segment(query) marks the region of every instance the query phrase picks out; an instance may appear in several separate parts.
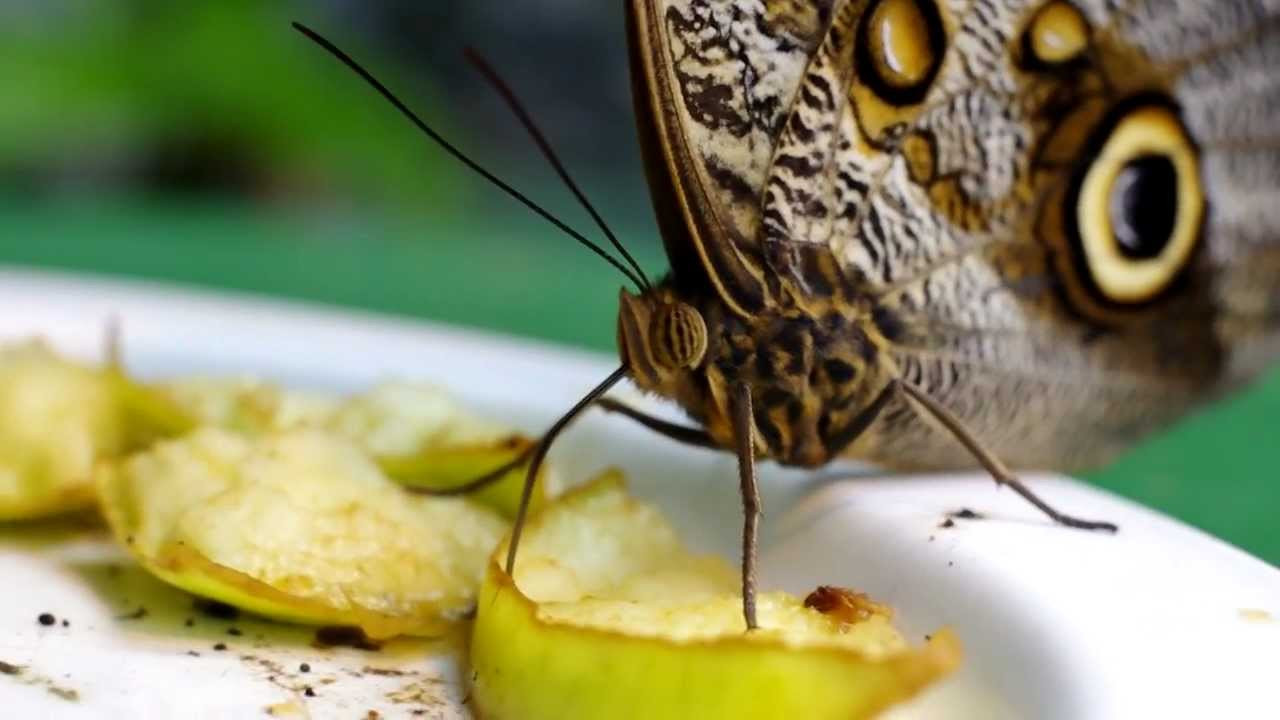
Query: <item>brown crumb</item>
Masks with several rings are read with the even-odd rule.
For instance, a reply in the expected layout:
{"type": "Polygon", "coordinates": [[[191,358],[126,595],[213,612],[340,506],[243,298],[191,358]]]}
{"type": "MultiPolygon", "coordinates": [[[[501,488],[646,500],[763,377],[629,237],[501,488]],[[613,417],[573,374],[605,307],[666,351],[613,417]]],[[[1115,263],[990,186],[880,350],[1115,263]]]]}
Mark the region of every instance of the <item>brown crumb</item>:
{"type": "Polygon", "coordinates": [[[389,677],[401,677],[412,674],[402,670],[391,668],[380,668],[366,665],[362,668],[362,672],[371,675],[389,677]]]}
{"type": "Polygon", "coordinates": [[[382,716],[375,710],[371,709],[367,711],[365,718],[367,720],[378,720],[382,716]]]}
{"type": "Polygon", "coordinates": [[[370,639],[361,628],[349,626],[328,626],[319,628],[315,632],[313,645],[319,648],[328,648],[340,646],[370,651],[381,650],[381,644],[370,639]]]}
{"type": "Polygon", "coordinates": [[[56,623],[56,619],[53,614],[46,612],[38,615],[37,619],[40,625],[45,626],[51,626],[56,623]]]}
{"type": "Polygon", "coordinates": [[[46,689],[51,694],[63,700],[70,702],[77,702],[79,699],[78,691],[69,688],[65,688],[54,685],[48,685],[46,689]]]}
{"type": "Polygon", "coordinates": [[[938,526],[941,529],[949,529],[954,527],[955,523],[952,518],[948,517],[941,522],[938,526]]]}
{"type": "Polygon", "coordinates": [[[0,661],[0,674],[11,675],[17,675],[21,674],[24,668],[21,666],[9,663],[4,661],[0,661]]]}
{"type": "Polygon", "coordinates": [[[239,609],[231,605],[217,601],[200,598],[196,598],[193,602],[194,608],[203,614],[214,619],[229,620],[233,620],[238,618],[240,614],[239,609]]]}
{"type": "Polygon", "coordinates": [[[219,642],[213,645],[213,650],[218,651],[225,651],[227,648],[227,644],[219,642]]]}
{"type": "Polygon", "coordinates": [[[136,610],[122,615],[116,616],[116,620],[138,620],[144,618],[149,614],[147,609],[140,605],[136,610]]]}
{"type": "Polygon", "coordinates": [[[315,697],[316,693],[311,686],[306,686],[304,689],[304,695],[307,697],[315,697]]]}
{"type": "Polygon", "coordinates": [[[294,700],[283,701],[266,707],[265,712],[272,717],[276,717],[300,715],[305,716],[306,712],[304,707],[294,700]]]}
{"type": "Polygon", "coordinates": [[[891,617],[892,609],[874,602],[865,594],[855,592],[849,589],[831,586],[819,586],[805,598],[804,605],[821,613],[841,623],[852,624],[864,621],[876,615],[891,617]]]}
{"type": "Polygon", "coordinates": [[[311,668],[309,664],[304,662],[299,665],[299,672],[306,673],[310,672],[311,668]]]}

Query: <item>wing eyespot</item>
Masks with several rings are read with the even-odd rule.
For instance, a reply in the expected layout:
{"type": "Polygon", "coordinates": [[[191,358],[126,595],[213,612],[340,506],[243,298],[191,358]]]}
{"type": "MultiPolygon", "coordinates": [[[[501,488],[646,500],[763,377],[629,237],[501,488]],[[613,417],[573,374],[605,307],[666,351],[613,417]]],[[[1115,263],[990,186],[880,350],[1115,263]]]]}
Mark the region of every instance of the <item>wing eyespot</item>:
{"type": "Polygon", "coordinates": [[[1113,110],[1095,130],[1083,158],[1060,199],[1061,241],[1065,246],[1060,269],[1067,277],[1076,306],[1109,314],[1143,309],[1167,294],[1185,274],[1200,243],[1206,200],[1200,174],[1198,151],[1182,123],[1176,107],[1163,97],[1141,96],[1122,103],[1113,110]]]}
{"type": "Polygon", "coordinates": [[[855,62],[859,79],[883,101],[894,106],[913,105],[923,100],[940,68],[947,44],[946,31],[938,8],[932,0],[875,0],[863,13],[858,29],[855,62]]]}
{"type": "Polygon", "coordinates": [[[1022,33],[1019,54],[1020,65],[1030,70],[1054,70],[1074,65],[1083,59],[1091,43],[1091,28],[1083,13],[1071,2],[1064,0],[1050,0],[1035,11],[1022,33]]]}

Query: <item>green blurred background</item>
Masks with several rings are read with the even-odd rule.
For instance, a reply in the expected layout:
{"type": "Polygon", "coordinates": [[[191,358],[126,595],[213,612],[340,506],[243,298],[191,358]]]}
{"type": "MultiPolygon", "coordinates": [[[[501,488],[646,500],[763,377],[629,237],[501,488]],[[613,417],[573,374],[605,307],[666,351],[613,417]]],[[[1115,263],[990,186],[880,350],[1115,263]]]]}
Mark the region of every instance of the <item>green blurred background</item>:
{"type": "MultiPolygon", "coordinates": [[[[499,68],[527,103],[580,181],[651,275],[666,265],[648,206],[631,116],[621,2],[434,0],[249,2],[245,0],[29,0],[0,0],[0,263],[90,271],[289,296],[491,329],[612,352],[618,274],[445,158],[347,72],[287,27],[292,18],[306,21],[364,61],[460,146],[577,227],[590,226],[501,104],[462,59],[463,47],[475,46],[499,68]]],[[[1095,483],[1195,524],[1270,561],[1280,563],[1276,513],[1280,506],[1280,373],[1274,373],[1255,389],[1194,417],[1090,478],[1095,483]]]]}

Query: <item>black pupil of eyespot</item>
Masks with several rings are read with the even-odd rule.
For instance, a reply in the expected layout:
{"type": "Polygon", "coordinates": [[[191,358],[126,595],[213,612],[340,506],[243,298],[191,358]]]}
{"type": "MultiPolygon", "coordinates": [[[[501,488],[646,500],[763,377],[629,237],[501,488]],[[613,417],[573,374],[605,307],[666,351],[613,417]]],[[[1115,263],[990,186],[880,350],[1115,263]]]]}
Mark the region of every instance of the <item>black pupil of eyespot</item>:
{"type": "Polygon", "coordinates": [[[1124,166],[1113,185],[1110,197],[1110,218],[1113,233],[1122,253],[1132,259],[1150,259],[1158,256],[1169,242],[1173,233],[1177,214],[1178,192],[1177,170],[1169,158],[1163,155],[1145,155],[1134,159],[1124,166]]]}

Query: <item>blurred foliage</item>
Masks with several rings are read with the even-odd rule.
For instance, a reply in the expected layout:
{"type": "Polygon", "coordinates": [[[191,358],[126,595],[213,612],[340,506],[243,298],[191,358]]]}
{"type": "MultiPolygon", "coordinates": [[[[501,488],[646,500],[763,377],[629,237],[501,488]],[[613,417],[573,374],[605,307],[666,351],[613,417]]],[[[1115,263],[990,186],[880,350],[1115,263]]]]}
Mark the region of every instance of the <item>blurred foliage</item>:
{"type": "MultiPolygon", "coordinates": [[[[422,143],[415,130],[344,68],[288,26],[299,13],[290,3],[231,0],[164,2],[149,0],[53,0],[52,2],[0,5],[0,183],[25,191],[141,188],[243,195],[261,199],[300,194],[406,203],[428,198],[442,206],[451,205],[470,184],[442,180],[438,168],[449,160],[422,143]]],[[[405,80],[407,73],[349,37],[332,30],[336,41],[419,107],[430,108],[432,120],[453,131],[429,88],[405,80]]]]}

